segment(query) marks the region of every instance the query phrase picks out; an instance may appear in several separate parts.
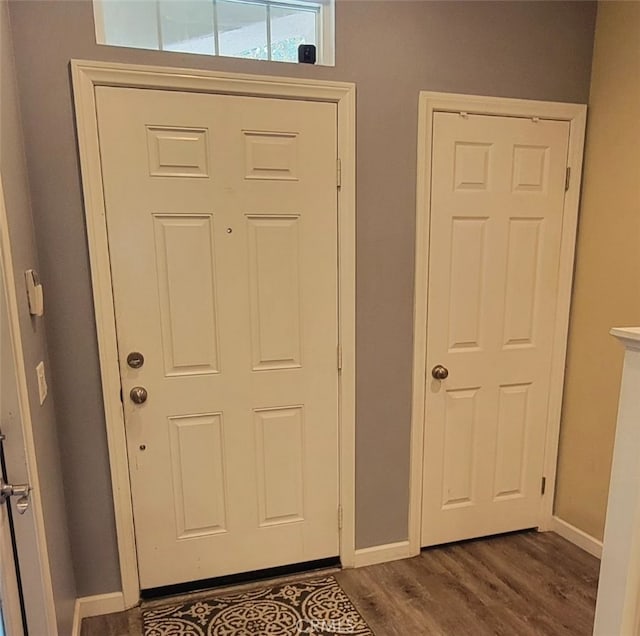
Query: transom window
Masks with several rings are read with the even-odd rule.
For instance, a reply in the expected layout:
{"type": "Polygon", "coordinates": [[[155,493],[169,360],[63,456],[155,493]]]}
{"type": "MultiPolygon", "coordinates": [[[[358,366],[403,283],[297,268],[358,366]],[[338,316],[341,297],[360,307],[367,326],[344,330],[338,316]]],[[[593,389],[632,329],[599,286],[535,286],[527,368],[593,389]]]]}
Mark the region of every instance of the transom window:
{"type": "Polygon", "coordinates": [[[334,65],[334,0],[94,0],[94,8],[97,42],[101,44],[128,47],[288,62],[298,62],[298,45],[303,44],[316,44],[319,64],[334,65]]]}

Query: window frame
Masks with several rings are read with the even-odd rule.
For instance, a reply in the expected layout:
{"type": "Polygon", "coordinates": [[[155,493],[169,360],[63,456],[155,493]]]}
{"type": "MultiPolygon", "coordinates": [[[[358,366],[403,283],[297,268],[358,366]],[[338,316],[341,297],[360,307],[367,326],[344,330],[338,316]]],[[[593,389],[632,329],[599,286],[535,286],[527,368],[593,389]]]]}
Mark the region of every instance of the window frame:
{"type": "MultiPolygon", "coordinates": [[[[315,12],[316,16],[316,30],[317,64],[324,66],[335,66],[335,0],[231,0],[239,4],[264,6],[266,10],[267,58],[255,60],[285,63],[295,63],[288,60],[272,60],[271,20],[271,8],[297,8],[303,11],[315,12]]],[[[178,52],[164,47],[162,32],[161,0],[144,0],[155,4],[155,25],[158,35],[158,47],[148,47],[120,44],[112,44],[107,42],[103,8],[104,4],[110,0],[92,0],[94,18],[96,41],[98,45],[161,51],[168,53],[178,52]]],[[[213,29],[214,51],[210,53],[195,53],[184,51],[180,53],[195,55],[209,55],[217,57],[233,57],[237,59],[255,59],[236,56],[226,56],[220,54],[218,19],[218,0],[208,0],[213,6],[213,29]]]]}

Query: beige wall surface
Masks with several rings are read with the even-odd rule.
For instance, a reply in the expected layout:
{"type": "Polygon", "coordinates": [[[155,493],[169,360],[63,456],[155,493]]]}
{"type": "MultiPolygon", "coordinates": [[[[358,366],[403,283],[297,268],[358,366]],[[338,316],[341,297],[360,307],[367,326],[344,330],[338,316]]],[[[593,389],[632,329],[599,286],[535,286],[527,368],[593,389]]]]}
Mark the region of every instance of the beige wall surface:
{"type": "Polygon", "coordinates": [[[66,511],[52,388],[44,404],[40,407],[35,369],[37,363],[44,359],[46,368],[50,369],[46,346],[44,318],[31,320],[24,284],[24,270],[31,268],[38,269],[38,263],[20,115],[8,7],[7,3],[0,3],[0,170],[4,191],[17,293],[20,326],[24,356],[41,493],[58,626],[60,634],[70,634],[75,598],[75,587],[66,515],[66,511]]]}
{"type": "Polygon", "coordinates": [[[624,347],[607,333],[612,326],[640,326],[640,2],[601,2],[598,7],[587,132],[585,162],[570,329],[555,509],[556,515],[598,539],[603,536],[624,347]]]}
{"type": "Polygon", "coordinates": [[[91,2],[17,0],[10,3],[39,251],[47,298],[48,332],[65,471],[65,480],[76,576],[80,595],[98,594],[119,589],[116,543],[86,241],[69,74],[69,59],[78,58],[349,81],[357,82],[357,409],[356,506],[357,546],[361,548],[404,540],[407,536],[411,389],[417,121],[418,91],[431,90],[585,103],[588,93],[596,4],[589,2],[455,2],[338,0],[336,7],[336,67],[329,68],[107,47],[95,44],[91,2]]]}

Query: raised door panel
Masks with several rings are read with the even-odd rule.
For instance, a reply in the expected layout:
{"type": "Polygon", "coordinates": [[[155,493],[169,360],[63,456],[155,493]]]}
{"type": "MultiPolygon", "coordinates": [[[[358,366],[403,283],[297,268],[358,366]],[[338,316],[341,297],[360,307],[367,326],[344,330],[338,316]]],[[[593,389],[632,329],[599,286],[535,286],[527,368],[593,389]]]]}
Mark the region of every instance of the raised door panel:
{"type": "Polygon", "coordinates": [[[443,450],[442,503],[442,509],[472,505],[474,501],[475,451],[477,428],[477,406],[478,388],[447,391],[445,399],[444,446],[443,450]]]}
{"type": "Polygon", "coordinates": [[[520,497],[524,495],[525,472],[527,455],[527,436],[529,419],[529,405],[530,384],[499,386],[495,472],[494,485],[494,500],[520,497]]]}
{"type": "Polygon", "coordinates": [[[213,219],[211,215],[177,215],[157,214],[153,217],[155,229],[155,251],[160,303],[160,318],[162,329],[162,343],[165,373],[168,376],[218,373],[219,369],[218,334],[216,315],[214,245],[213,219]]]}
{"type": "Polygon", "coordinates": [[[503,344],[505,348],[534,346],[535,334],[534,328],[537,311],[538,287],[544,219],[538,218],[510,218],[509,223],[508,242],[505,277],[506,278],[503,344]]]}
{"type": "Polygon", "coordinates": [[[549,166],[549,162],[548,158],[550,150],[548,146],[526,145],[517,144],[513,146],[513,169],[512,188],[513,192],[542,193],[546,193],[548,180],[549,166]]]}
{"type": "Polygon", "coordinates": [[[296,216],[278,216],[256,215],[247,217],[249,244],[249,269],[251,305],[251,323],[253,370],[258,371],[302,367],[300,265],[299,242],[299,228],[300,218],[296,216]]]}
{"type": "Polygon", "coordinates": [[[453,186],[454,191],[481,191],[488,190],[490,186],[491,153],[493,144],[489,143],[465,142],[456,142],[454,151],[453,186]]]}
{"type": "Polygon", "coordinates": [[[222,413],[215,414],[174,417],[169,418],[170,461],[173,487],[173,498],[175,513],[177,539],[184,539],[226,532],[226,516],[225,450],[222,413]]]}
{"type": "Polygon", "coordinates": [[[484,291],[483,286],[485,267],[485,256],[486,218],[453,218],[451,234],[449,300],[449,351],[462,350],[479,350],[482,345],[482,328],[484,291]]]}
{"type": "Polygon", "coordinates": [[[209,176],[208,159],[208,151],[209,143],[207,129],[198,129],[152,126],[147,126],[147,140],[149,164],[149,174],[153,177],[190,177],[205,178],[209,176]]]}
{"type": "Polygon", "coordinates": [[[245,179],[253,179],[283,181],[298,181],[298,132],[262,131],[244,131],[245,145],[245,179]]]}
{"type": "Polygon", "coordinates": [[[273,409],[257,410],[254,415],[256,439],[258,485],[259,525],[264,526],[304,521],[304,413],[302,407],[295,406],[273,409]]]}

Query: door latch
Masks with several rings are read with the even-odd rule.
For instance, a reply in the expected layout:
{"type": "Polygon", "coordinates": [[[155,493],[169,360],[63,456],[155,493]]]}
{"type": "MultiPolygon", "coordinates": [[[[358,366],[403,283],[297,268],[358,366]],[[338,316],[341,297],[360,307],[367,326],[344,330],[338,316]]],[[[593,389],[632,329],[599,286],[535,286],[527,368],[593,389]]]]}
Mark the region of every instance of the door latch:
{"type": "Polygon", "coordinates": [[[31,488],[29,484],[21,484],[17,485],[7,484],[4,480],[0,478],[0,503],[3,503],[11,497],[17,497],[16,508],[20,514],[24,514],[29,506],[29,495],[31,488]]]}

